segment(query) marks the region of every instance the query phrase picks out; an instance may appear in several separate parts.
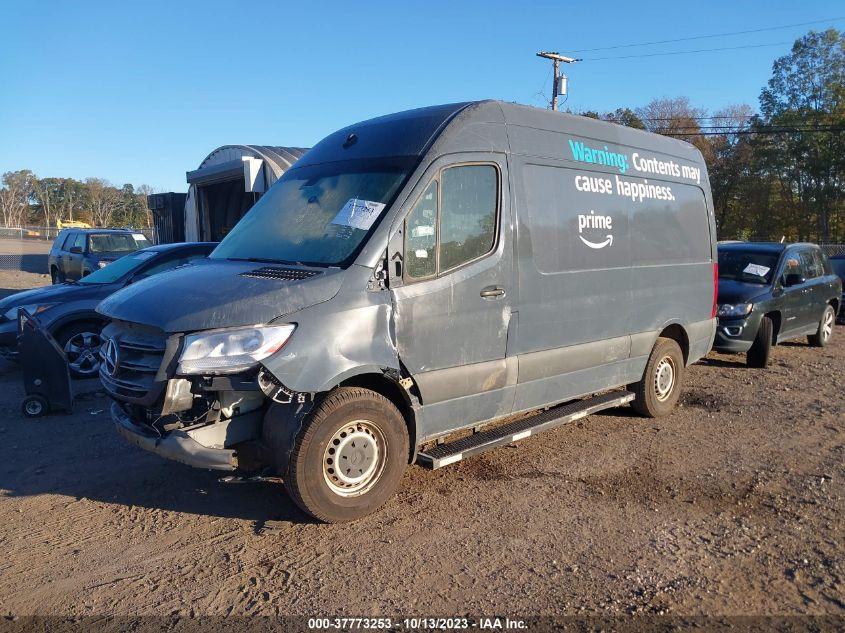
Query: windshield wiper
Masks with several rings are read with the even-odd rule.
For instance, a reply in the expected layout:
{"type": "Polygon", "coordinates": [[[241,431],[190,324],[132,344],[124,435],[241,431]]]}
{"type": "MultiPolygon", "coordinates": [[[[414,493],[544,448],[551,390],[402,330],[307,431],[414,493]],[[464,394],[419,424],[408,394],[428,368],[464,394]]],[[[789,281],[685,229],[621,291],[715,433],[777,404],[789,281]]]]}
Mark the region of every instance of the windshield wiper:
{"type": "Polygon", "coordinates": [[[329,264],[297,261],[292,261],[279,259],[263,258],[243,258],[231,257],[226,259],[229,261],[244,261],[258,263],[278,264],[308,267],[329,267],[329,264]]]}

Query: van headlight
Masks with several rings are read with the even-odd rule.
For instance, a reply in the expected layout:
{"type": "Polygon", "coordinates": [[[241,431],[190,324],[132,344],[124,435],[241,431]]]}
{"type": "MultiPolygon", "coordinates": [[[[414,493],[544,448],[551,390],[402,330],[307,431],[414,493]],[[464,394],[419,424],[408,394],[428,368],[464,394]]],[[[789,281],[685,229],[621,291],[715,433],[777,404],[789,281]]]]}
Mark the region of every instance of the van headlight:
{"type": "Polygon", "coordinates": [[[722,317],[740,317],[748,315],[752,310],[753,304],[748,303],[746,304],[723,304],[719,306],[717,316],[722,317]]]}
{"type": "Polygon", "coordinates": [[[185,338],[185,345],[178,364],[178,372],[182,374],[214,374],[233,373],[246,370],[254,366],[260,361],[277,352],[286,342],[295,328],[293,324],[257,326],[189,335],[185,338]]]}

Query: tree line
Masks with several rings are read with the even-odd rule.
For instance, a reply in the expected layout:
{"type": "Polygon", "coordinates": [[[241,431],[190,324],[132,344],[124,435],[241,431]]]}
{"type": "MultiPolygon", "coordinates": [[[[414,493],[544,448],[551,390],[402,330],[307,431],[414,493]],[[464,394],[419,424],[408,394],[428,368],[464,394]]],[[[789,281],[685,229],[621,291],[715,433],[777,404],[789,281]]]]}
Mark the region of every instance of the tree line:
{"type": "Polygon", "coordinates": [[[771,77],[759,96],[759,111],[746,104],[730,105],[712,113],[696,107],[685,97],[656,99],[641,108],[622,108],[607,113],[585,112],[581,114],[682,139],[695,145],[702,153],[708,167],[719,238],[732,239],[806,241],[845,243],[845,34],[831,28],[823,32],[811,32],[796,41],[789,54],[775,60],[771,77]]]}
{"type": "MultiPolygon", "coordinates": [[[[619,109],[604,113],[589,111],[579,113],[690,141],[701,151],[708,166],[719,239],[775,239],[845,243],[845,35],[834,28],[821,32],[812,31],[795,42],[789,54],[774,61],[771,77],[759,96],[759,111],[747,104],[730,105],[711,113],[693,105],[686,97],[656,99],[643,107],[619,109]]],[[[102,179],[37,178],[30,170],[4,173],[0,190],[0,206],[4,226],[19,226],[28,222],[54,226],[57,219],[87,221],[96,226],[122,226],[149,227],[152,221],[144,199],[151,190],[148,186],[116,188],[102,179]]]]}
{"type": "Polygon", "coordinates": [[[125,184],[119,188],[100,178],[88,178],[82,181],[71,178],[40,178],[28,169],[3,173],[0,191],[0,220],[4,227],[20,227],[30,225],[53,227],[59,222],[77,221],[100,227],[117,227],[149,228],[152,224],[151,213],[147,207],[146,196],[154,192],[147,184],[136,187],[131,184],[125,184]]]}

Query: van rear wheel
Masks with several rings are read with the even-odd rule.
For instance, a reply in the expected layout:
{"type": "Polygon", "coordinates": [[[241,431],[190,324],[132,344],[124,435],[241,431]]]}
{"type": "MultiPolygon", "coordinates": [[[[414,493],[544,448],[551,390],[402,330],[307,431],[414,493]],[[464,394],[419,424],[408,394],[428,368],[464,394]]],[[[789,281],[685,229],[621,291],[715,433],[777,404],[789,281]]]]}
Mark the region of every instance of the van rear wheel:
{"type": "Polygon", "coordinates": [[[328,394],[310,413],[294,446],[285,480],[287,490],[298,506],[313,517],[329,523],[351,521],[375,512],[393,495],[399,484],[408,461],[409,443],[407,428],[400,412],[389,400],[371,390],[354,387],[342,387],[328,394]]]}
{"type": "Polygon", "coordinates": [[[649,357],[642,380],[632,387],[636,397],[631,406],[641,415],[649,417],[662,417],[669,414],[675,406],[679,398],[682,387],[684,370],[684,361],[682,352],[677,342],[672,339],[660,337],[655,344],[649,357]]]}

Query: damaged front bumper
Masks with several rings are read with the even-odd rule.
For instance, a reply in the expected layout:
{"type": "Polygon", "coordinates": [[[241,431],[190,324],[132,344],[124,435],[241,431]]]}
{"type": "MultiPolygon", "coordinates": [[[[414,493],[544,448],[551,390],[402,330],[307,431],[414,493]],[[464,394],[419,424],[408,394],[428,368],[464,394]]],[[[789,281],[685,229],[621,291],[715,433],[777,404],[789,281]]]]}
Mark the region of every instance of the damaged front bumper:
{"type": "Polygon", "coordinates": [[[155,431],[135,424],[116,402],[111,405],[111,414],[119,433],[132,444],[165,458],[197,468],[216,470],[232,471],[238,468],[237,452],[231,449],[221,448],[211,448],[203,445],[191,436],[191,430],[173,430],[163,436],[157,435],[155,431]]]}

